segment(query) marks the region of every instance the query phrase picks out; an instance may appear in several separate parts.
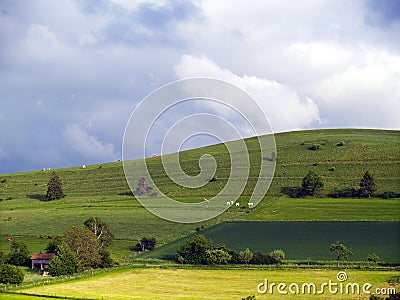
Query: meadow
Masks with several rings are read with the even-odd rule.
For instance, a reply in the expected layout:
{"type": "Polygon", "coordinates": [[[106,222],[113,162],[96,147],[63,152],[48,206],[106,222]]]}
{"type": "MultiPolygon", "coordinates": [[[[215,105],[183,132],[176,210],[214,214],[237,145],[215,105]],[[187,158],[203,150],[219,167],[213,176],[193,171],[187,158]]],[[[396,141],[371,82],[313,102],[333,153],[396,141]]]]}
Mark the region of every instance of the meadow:
{"type": "MultiPolygon", "coordinates": [[[[61,235],[69,226],[83,226],[83,222],[90,217],[97,216],[104,220],[109,226],[116,238],[111,248],[113,256],[123,261],[126,257],[135,256],[130,249],[142,236],[153,236],[157,238],[159,246],[193,233],[199,228],[208,228],[225,221],[244,220],[273,221],[313,221],[318,220],[357,221],[400,221],[400,199],[338,199],[315,197],[300,199],[290,198],[281,193],[285,188],[299,186],[302,178],[308,170],[313,170],[324,177],[325,187],[320,196],[330,193],[333,189],[348,186],[357,187],[359,179],[367,169],[374,175],[378,189],[377,193],[388,191],[400,192],[400,154],[398,150],[400,143],[400,133],[395,131],[343,129],[331,129],[282,133],[276,134],[277,156],[275,176],[266,197],[257,207],[250,209],[245,205],[257,178],[257,165],[260,161],[256,137],[245,140],[248,146],[252,169],[248,184],[243,194],[239,199],[240,207],[231,207],[223,214],[206,222],[195,224],[181,224],[165,221],[148,212],[132,195],[126,182],[121,162],[107,163],[83,167],[75,167],[55,170],[62,180],[66,197],[60,200],[48,202],[43,201],[47,183],[52,171],[37,171],[0,175],[0,235],[0,251],[9,251],[9,243],[4,235],[27,242],[32,252],[43,251],[49,241],[38,237],[61,235]],[[314,151],[308,149],[311,144],[321,144],[320,150],[314,151]],[[336,146],[340,141],[344,141],[344,146],[336,146]]],[[[209,196],[218,192],[224,184],[229,166],[227,154],[223,145],[215,145],[202,148],[184,151],[180,155],[181,167],[191,175],[199,171],[198,158],[205,153],[213,154],[219,163],[215,182],[211,182],[201,189],[193,190],[181,189],[164,178],[160,157],[147,159],[150,168],[154,174],[158,175],[160,188],[179,201],[193,202],[203,200],[203,196],[209,196]]]]}
{"type": "MultiPolygon", "coordinates": [[[[258,299],[285,299],[285,295],[280,295],[275,288],[272,294],[268,293],[263,295],[257,292],[257,286],[266,279],[270,282],[291,284],[296,283],[300,286],[304,283],[314,283],[318,286],[330,280],[339,283],[336,277],[338,272],[334,270],[253,270],[249,269],[233,270],[190,269],[174,268],[152,268],[138,268],[117,270],[83,279],[21,289],[16,292],[31,293],[29,294],[52,296],[52,295],[90,299],[190,299],[194,300],[213,299],[240,299],[249,295],[256,295],[258,299]]],[[[346,283],[357,283],[361,286],[365,283],[370,283],[373,287],[369,290],[374,293],[377,288],[386,288],[393,287],[386,282],[397,272],[385,271],[362,271],[352,270],[346,272],[348,277],[346,283]]],[[[339,294],[332,294],[326,289],[324,294],[312,296],[317,299],[360,299],[363,295],[339,294]]],[[[301,291],[295,299],[311,299],[309,294],[301,295],[301,291]]],[[[2,295],[4,299],[15,299],[7,295],[2,295]]],[[[293,295],[288,294],[286,299],[291,299],[293,295]]]]}
{"type": "MultiPolygon", "coordinates": [[[[165,265],[153,258],[172,257],[178,245],[198,232],[237,250],[250,249],[263,252],[282,247],[289,259],[332,260],[327,245],[339,239],[353,248],[355,254],[352,260],[365,259],[366,253],[375,252],[388,262],[398,262],[400,207],[400,199],[336,199],[327,197],[335,190],[350,187],[357,188],[361,177],[367,170],[374,176],[377,187],[376,196],[388,191],[400,193],[400,131],[345,129],[320,130],[276,133],[276,169],[269,191],[260,204],[253,209],[246,206],[258,178],[261,160],[270,158],[260,157],[257,138],[247,139],[251,168],[246,187],[238,200],[239,207],[233,206],[214,219],[196,224],[181,224],[162,220],[146,210],[132,194],[125,179],[122,162],[114,162],[55,170],[63,182],[65,198],[49,202],[43,201],[52,169],[0,175],[0,251],[8,252],[10,245],[7,239],[26,242],[31,252],[43,252],[51,237],[61,235],[71,226],[83,227],[83,222],[90,217],[98,216],[108,224],[116,238],[110,248],[113,257],[126,267],[141,261],[165,265]],[[286,192],[301,185],[302,178],[311,169],[323,178],[326,187],[315,197],[290,198],[286,192]],[[130,249],[144,236],[157,238],[158,244],[154,252],[139,255],[130,249]],[[313,232],[316,228],[320,230],[317,235],[301,235],[296,229],[304,233],[313,232]],[[347,239],[351,233],[359,239],[347,239]],[[309,150],[318,143],[319,150],[309,150]]],[[[72,297],[115,299],[153,299],[161,297],[167,299],[237,299],[257,293],[256,287],[265,277],[286,282],[320,281],[335,278],[335,270],[302,270],[298,269],[254,270],[242,266],[240,270],[216,270],[163,267],[153,268],[122,269],[64,282],[25,288],[21,292],[72,297]]],[[[218,165],[214,180],[198,190],[179,187],[166,177],[159,157],[147,158],[148,166],[159,188],[169,196],[182,202],[197,202],[217,194],[229,178],[230,160],[225,145],[215,145],[181,152],[179,157],[182,168],[189,175],[199,174],[198,158],[207,153],[213,155],[218,165]]],[[[377,286],[387,286],[386,280],[397,272],[391,271],[362,271],[350,270],[349,277],[359,282],[370,282],[377,286]]],[[[24,295],[0,294],[0,299],[24,299],[24,295]]],[[[257,299],[282,299],[275,295],[257,295],[257,299]]],[[[329,295],[329,299],[341,299],[341,297],[329,295]]],[[[295,299],[309,299],[299,294],[295,299]]],[[[30,300],[38,297],[25,296],[30,300]]]]}

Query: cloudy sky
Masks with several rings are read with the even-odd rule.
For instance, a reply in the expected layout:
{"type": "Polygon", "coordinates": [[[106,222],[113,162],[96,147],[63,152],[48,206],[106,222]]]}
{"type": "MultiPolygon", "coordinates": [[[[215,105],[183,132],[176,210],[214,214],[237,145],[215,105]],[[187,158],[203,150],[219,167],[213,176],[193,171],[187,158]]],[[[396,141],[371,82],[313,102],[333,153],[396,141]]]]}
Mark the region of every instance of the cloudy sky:
{"type": "Polygon", "coordinates": [[[0,0],[0,173],[62,167],[120,160],[124,129],[133,110],[141,100],[155,89],[175,80],[191,77],[213,77],[234,83],[251,94],[265,111],[275,132],[301,129],[343,127],[400,129],[400,0],[347,0],[205,1],[105,0],[98,1],[70,0],[0,0]]]}

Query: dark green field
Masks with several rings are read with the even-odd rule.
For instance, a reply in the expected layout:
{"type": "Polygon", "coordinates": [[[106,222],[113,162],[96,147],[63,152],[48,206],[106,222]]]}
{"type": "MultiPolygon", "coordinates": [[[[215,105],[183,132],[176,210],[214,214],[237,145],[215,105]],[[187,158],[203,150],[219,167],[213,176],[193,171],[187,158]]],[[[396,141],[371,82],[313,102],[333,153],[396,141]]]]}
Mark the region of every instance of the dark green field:
{"type": "MultiPolygon", "coordinates": [[[[349,259],[357,261],[365,260],[368,254],[376,253],[383,262],[400,262],[400,222],[260,222],[248,221],[246,222],[231,222],[223,223],[202,231],[201,234],[212,240],[215,244],[223,244],[232,249],[240,251],[247,247],[254,252],[266,253],[275,249],[284,249],[287,259],[314,260],[335,260],[335,255],[329,251],[329,244],[340,241],[352,249],[355,254],[349,259]]],[[[164,258],[172,258],[176,253],[177,247],[185,242],[186,238],[180,240],[159,248],[152,252],[142,255],[143,257],[164,258]]]]}

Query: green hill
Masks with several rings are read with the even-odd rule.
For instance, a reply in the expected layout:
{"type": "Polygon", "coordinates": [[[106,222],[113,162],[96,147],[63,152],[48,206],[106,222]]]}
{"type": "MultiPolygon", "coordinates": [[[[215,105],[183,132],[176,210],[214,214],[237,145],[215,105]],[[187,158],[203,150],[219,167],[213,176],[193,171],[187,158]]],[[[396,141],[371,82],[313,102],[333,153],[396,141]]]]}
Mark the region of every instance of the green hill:
{"type": "MultiPolygon", "coordinates": [[[[89,217],[98,216],[108,223],[116,238],[112,251],[115,256],[125,256],[130,254],[129,247],[134,245],[141,236],[155,236],[161,244],[174,240],[195,231],[196,227],[215,225],[223,221],[252,219],[257,220],[372,220],[376,221],[389,220],[400,221],[400,199],[331,199],[321,198],[293,199],[286,197],[283,193],[289,189],[300,185],[302,179],[308,170],[313,170],[324,178],[325,186],[321,196],[331,193],[335,188],[356,187],[363,173],[368,170],[374,177],[378,189],[377,194],[387,191],[400,192],[400,131],[345,129],[320,130],[280,133],[275,135],[277,147],[277,162],[275,175],[268,194],[260,205],[251,210],[244,206],[231,208],[219,217],[200,224],[178,224],[162,220],[145,210],[132,195],[126,182],[121,162],[87,166],[87,168],[76,167],[55,170],[63,182],[66,197],[60,200],[48,202],[42,202],[51,171],[37,171],[4,175],[0,175],[0,235],[0,250],[8,250],[9,245],[4,234],[28,242],[32,251],[43,251],[48,241],[39,239],[41,235],[45,236],[62,234],[69,226],[83,226],[83,222],[89,217]],[[319,144],[319,150],[308,150],[314,144],[319,144]],[[339,142],[344,142],[342,146],[338,146],[339,142]],[[324,208],[329,208],[328,213],[324,208]]],[[[148,159],[149,168],[160,188],[171,197],[184,201],[196,201],[217,194],[228,178],[230,166],[228,154],[224,145],[215,145],[182,152],[180,156],[182,167],[186,172],[193,175],[199,173],[198,158],[205,153],[213,154],[218,164],[216,176],[217,180],[195,191],[178,187],[164,175],[160,157],[148,159]]],[[[248,184],[241,198],[248,198],[257,179],[257,172],[260,161],[256,138],[246,139],[252,168],[248,184]]]]}

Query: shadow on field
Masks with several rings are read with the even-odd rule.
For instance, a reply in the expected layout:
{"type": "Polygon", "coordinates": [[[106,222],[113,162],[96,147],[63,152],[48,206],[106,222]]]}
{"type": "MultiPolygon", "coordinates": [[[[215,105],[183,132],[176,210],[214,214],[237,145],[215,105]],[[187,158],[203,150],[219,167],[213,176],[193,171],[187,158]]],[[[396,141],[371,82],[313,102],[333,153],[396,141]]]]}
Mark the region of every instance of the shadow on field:
{"type": "Polygon", "coordinates": [[[45,201],[43,202],[47,201],[46,199],[46,195],[42,194],[27,194],[26,197],[32,199],[43,201],[45,201]]]}
{"type": "Polygon", "coordinates": [[[133,198],[134,194],[130,191],[126,191],[128,192],[123,192],[118,194],[118,195],[123,196],[132,196],[133,198]]]}
{"type": "Polygon", "coordinates": [[[301,190],[301,188],[299,187],[282,187],[280,192],[292,198],[298,198],[300,194],[301,190]]]}

